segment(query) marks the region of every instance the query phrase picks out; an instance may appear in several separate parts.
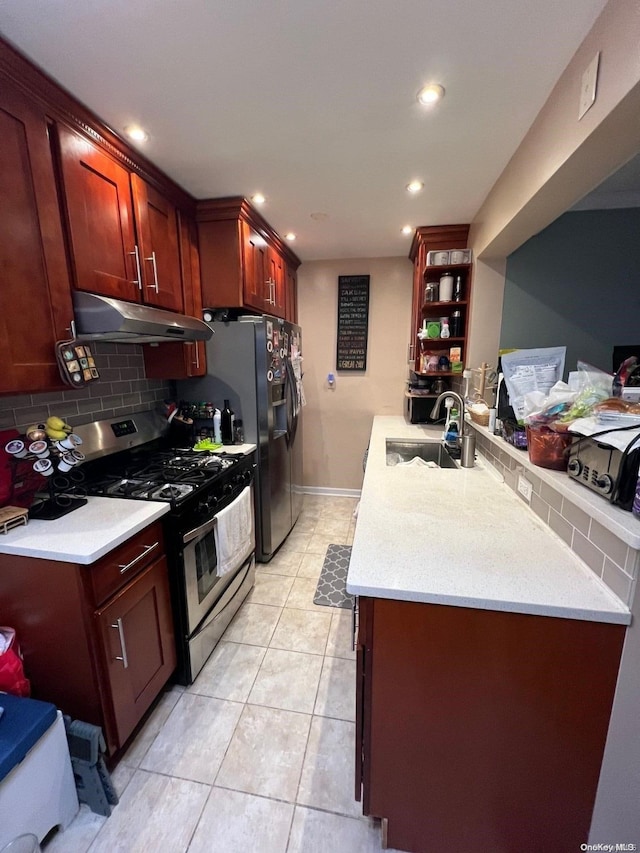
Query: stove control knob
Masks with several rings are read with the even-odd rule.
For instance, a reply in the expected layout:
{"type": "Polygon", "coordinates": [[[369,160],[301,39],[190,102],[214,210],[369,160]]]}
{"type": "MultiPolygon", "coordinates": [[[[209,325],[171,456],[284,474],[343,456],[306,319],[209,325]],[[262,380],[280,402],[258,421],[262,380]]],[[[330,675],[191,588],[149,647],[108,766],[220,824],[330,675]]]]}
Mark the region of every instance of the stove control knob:
{"type": "Polygon", "coordinates": [[[575,477],[579,477],[582,471],[583,467],[581,463],[578,459],[574,457],[569,461],[568,468],[568,472],[575,477]]]}
{"type": "Polygon", "coordinates": [[[613,480],[611,476],[607,474],[598,477],[596,481],[596,485],[599,490],[602,494],[607,495],[611,493],[613,489],[614,484],[613,480]]]}
{"type": "Polygon", "coordinates": [[[218,501],[216,497],[213,496],[201,501],[198,506],[199,511],[204,512],[210,512],[214,508],[218,501]]]}
{"type": "Polygon", "coordinates": [[[224,486],[223,491],[223,493],[228,495],[229,494],[233,491],[233,486],[229,483],[228,483],[224,486]]]}
{"type": "Polygon", "coordinates": [[[241,479],[243,483],[248,484],[251,480],[251,472],[249,471],[244,471],[241,475],[241,479]]]}

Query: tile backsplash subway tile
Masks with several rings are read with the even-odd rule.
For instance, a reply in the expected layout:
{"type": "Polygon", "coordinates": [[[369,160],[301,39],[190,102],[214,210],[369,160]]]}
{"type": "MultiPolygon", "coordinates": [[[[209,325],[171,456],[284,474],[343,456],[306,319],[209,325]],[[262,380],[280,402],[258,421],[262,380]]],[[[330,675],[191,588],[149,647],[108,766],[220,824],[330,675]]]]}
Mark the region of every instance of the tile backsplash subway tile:
{"type": "Polygon", "coordinates": [[[72,389],[34,394],[0,396],[0,429],[17,428],[20,432],[34,422],[42,422],[53,413],[67,420],[74,426],[106,418],[125,416],[137,411],[152,410],[161,401],[175,396],[174,382],[158,380],[148,380],[145,373],[143,351],[140,345],[108,343],[94,343],[92,347],[101,379],[82,389],[72,389]]]}

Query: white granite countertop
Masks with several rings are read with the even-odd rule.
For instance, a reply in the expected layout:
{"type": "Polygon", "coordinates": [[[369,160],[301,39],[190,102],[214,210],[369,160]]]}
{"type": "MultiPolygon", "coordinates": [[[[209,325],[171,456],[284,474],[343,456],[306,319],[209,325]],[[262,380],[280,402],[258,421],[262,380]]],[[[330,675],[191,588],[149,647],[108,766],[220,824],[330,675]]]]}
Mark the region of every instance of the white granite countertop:
{"type": "Polygon", "coordinates": [[[443,429],[410,424],[401,416],[378,416],[374,420],[347,582],[347,591],[359,595],[624,624],[631,623],[630,611],[586,565],[515,496],[491,466],[479,457],[474,468],[453,470],[386,465],[386,438],[440,438],[443,429]]]}
{"type": "Polygon", "coordinates": [[[170,508],[167,502],[141,501],[113,498],[89,497],[86,505],[76,509],[59,519],[50,521],[30,520],[27,525],[10,530],[6,535],[0,535],[0,553],[18,556],[27,556],[83,564],[91,564],[168,512],[170,508]]]}

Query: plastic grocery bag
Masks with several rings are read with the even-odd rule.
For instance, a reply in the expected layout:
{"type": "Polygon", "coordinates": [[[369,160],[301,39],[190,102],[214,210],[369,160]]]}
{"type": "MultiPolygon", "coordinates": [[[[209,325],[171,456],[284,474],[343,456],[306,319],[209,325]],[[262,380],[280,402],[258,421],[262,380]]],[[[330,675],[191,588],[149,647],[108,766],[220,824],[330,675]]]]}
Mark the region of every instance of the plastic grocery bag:
{"type": "Polygon", "coordinates": [[[27,698],[30,694],[30,684],[24,673],[23,664],[16,638],[14,629],[7,627],[0,627],[0,691],[27,698]]]}

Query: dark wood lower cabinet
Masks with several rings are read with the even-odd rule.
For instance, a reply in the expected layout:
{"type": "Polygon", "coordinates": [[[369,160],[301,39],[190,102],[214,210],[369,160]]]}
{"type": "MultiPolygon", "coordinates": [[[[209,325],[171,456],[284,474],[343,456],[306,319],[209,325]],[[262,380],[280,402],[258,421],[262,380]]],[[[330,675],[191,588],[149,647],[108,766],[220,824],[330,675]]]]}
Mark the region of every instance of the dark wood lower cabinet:
{"type": "Polygon", "coordinates": [[[124,743],[171,675],[176,663],[172,616],[167,579],[166,556],[156,561],[126,587],[104,608],[96,613],[98,627],[119,743],[124,743]]]}
{"type": "Polygon", "coordinates": [[[24,659],[25,672],[31,683],[33,697],[52,702],[67,715],[102,727],[110,756],[119,751],[169,679],[175,667],[176,657],[167,565],[160,522],[156,522],[131,538],[95,563],[87,565],[29,557],[18,557],[0,554],[0,622],[15,628],[24,659]]]}
{"type": "Polygon", "coordinates": [[[574,851],[587,841],[625,631],[624,626],[584,621],[361,597],[357,660],[356,795],[361,793],[364,813],[384,819],[388,846],[413,853],[529,853],[574,851]]]}

